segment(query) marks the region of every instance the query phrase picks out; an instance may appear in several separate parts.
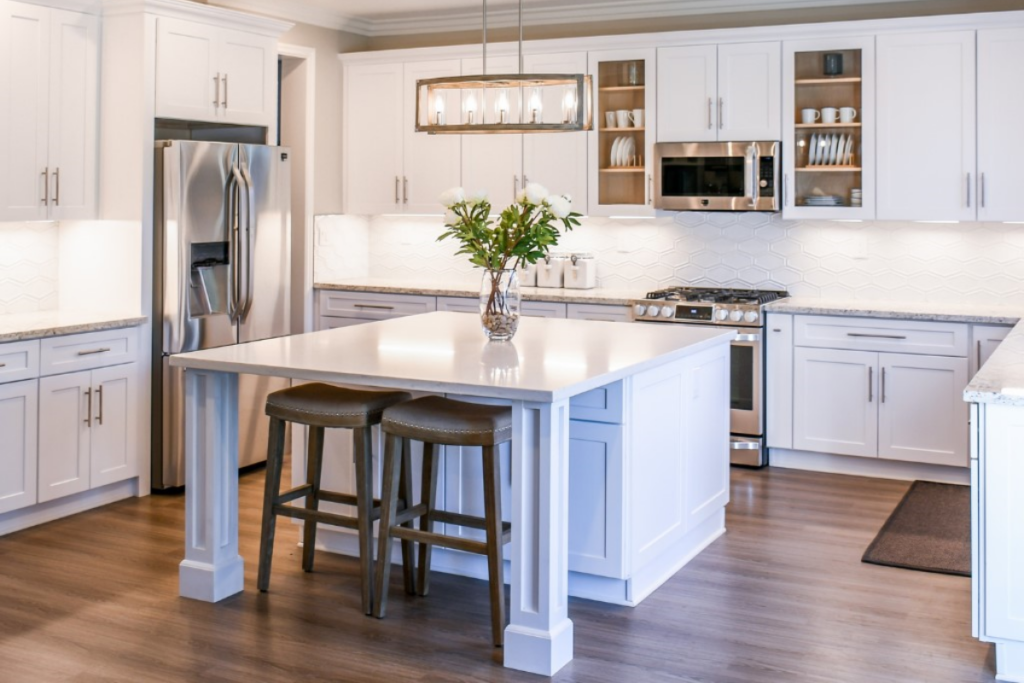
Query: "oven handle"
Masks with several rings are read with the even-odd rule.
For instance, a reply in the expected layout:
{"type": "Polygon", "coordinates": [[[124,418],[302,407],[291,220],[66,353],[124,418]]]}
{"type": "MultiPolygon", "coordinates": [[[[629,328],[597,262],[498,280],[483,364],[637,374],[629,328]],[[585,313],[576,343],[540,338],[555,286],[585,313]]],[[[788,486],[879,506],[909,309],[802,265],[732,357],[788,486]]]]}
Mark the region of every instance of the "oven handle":
{"type": "Polygon", "coordinates": [[[730,450],[760,450],[762,447],[760,443],[755,441],[730,441],[730,450]]]}
{"type": "Polygon", "coordinates": [[[738,342],[757,342],[761,341],[761,334],[737,334],[733,341],[738,342]]]}

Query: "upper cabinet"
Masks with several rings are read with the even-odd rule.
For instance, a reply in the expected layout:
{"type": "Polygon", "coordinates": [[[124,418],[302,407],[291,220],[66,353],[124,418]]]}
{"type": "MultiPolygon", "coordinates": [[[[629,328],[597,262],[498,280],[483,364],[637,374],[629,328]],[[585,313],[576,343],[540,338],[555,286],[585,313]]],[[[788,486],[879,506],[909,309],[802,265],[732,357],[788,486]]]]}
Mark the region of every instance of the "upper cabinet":
{"type": "Polygon", "coordinates": [[[780,42],[765,42],[662,48],[658,50],[657,104],[658,108],[657,140],[664,142],[778,140],[781,136],[780,112],[781,86],[780,42]]]}
{"type": "Polygon", "coordinates": [[[783,195],[783,214],[786,219],[819,218],[849,220],[874,218],[875,201],[875,84],[874,37],[787,41],[783,47],[783,195]]]}
{"type": "MultiPolygon", "coordinates": [[[[470,134],[462,136],[462,179],[468,191],[486,190],[495,213],[512,203],[519,190],[523,188],[522,154],[523,134],[470,134]]],[[[471,110],[476,121],[498,122],[503,110],[510,116],[519,111],[519,88],[513,88],[507,91],[494,89],[486,91],[481,98],[480,91],[466,90],[462,101],[461,115],[465,117],[471,110]]],[[[491,57],[487,61],[488,74],[519,73],[518,59],[512,56],[491,57]]],[[[475,75],[483,73],[483,59],[462,59],[462,74],[475,75]]]]}
{"type": "Polygon", "coordinates": [[[0,221],[79,219],[93,218],[96,212],[98,73],[98,19],[90,15],[12,2],[2,2],[0,6],[0,185],[0,221]]]}
{"type": "Polygon", "coordinates": [[[589,52],[589,72],[592,78],[595,96],[594,119],[595,134],[590,135],[588,213],[592,216],[654,216],[652,155],[657,119],[655,92],[657,74],[654,48],[597,52],[589,52]]]}
{"type": "Polygon", "coordinates": [[[877,218],[884,220],[928,220],[971,221],[975,219],[978,202],[976,187],[976,112],[975,31],[882,35],[877,38],[878,64],[877,117],[878,123],[877,218]]]}
{"type": "Polygon", "coordinates": [[[977,169],[978,173],[978,219],[985,221],[1024,221],[1024,194],[1020,188],[1020,161],[1024,156],[1024,128],[1020,124],[1019,112],[1024,111],[1024,81],[1020,77],[1020,67],[1024,62],[1024,28],[977,31],[978,81],[977,85],[978,143],[977,169]]]}
{"type": "Polygon", "coordinates": [[[157,20],[156,65],[156,93],[155,114],[160,118],[218,122],[271,127],[276,120],[277,42],[274,38],[197,22],[162,17],[157,20]]]}

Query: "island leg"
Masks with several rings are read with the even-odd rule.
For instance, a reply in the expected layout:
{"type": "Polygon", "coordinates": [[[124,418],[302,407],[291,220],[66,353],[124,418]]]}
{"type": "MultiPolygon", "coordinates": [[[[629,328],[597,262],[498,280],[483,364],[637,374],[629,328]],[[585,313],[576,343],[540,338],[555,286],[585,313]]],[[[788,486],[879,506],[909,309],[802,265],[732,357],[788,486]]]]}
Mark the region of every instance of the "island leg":
{"type": "Polygon", "coordinates": [[[548,676],[552,676],[573,658],[573,623],[568,617],[568,482],[569,460],[569,401],[563,400],[548,404],[513,401],[513,434],[511,460],[512,480],[512,538],[510,622],[505,631],[504,665],[510,668],[548,676]]]}
{"type": "Polygon", "coordinates": [[[238,374],[189,369],[185,373],[185,461],[186,475],[185,502],[186,508],[185,559],[181,562],[179,572],[179,594],[184,597],[215,603],[243,590],[243,561],[238,551],[238,374]]]}

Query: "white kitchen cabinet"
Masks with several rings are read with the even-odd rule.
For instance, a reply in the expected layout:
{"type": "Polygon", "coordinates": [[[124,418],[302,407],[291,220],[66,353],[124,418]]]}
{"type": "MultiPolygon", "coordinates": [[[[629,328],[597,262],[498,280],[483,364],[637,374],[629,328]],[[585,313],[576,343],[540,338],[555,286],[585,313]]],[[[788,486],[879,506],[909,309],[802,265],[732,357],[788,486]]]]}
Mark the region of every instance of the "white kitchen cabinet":
{"type": "Polygon", "coordinates": [[[978,208],[978,219],[982,221],[1024,221],[1024,194],[1020,190],[1020,159],[1024,157],[1024,131],[1016,114],[1024,109],[1024,83],[1019,76],[1019,67],[1024,61],[1024,28],[979,30],[977,34],[977,64],[978,208]]]}
{"type": "MultiPolygon", "coordinates": [[[[522,301],[520,309],[521,315],[527,317],[545,317],[566,318],[566,304],[554,302],[522,301]]],[[[452,311],[479,314],[479,302],[477,298],[459,297],[437,297],[437,311],[452,311]]]]}
{"type": "Polygon", "coordinates": [[[4,473],[0,480],[0,514],[35,504],[37,499],[38,380],[33,379],[19,382],[0,384],[0,433],[3,437],[0,441],[0,472],[4,473]]]}
{"type": "Polygon", "coordinates": [[[981,325],[972,325],[971,330],[973,352],[970,357],[970,376],[974,376],[988,360],[991,355],[1011,331],[1013,326],[981,325]]]}
{"type": "MultiPolygon", "coordinates": [[[[506,134],[490,135],[470,134],[462,136],[462,172],[463,184],[469,193],[485,190],[493,207],[492,215],[496,214],[513,202],[517,194],[523,187],[523,136],[519,134],[506,134]]],[[[492,123],[498,121],[498,110],[507,106],[510,117],[514,118],[519,110],[519,89],[513,88],[507,91],[487,90],[484,102],[475,102],[480,93],[469,91],[463,97],[463,111],[474,106],[476,119],[492,123]]],[[[518,58],[511,56],[488,58],[487,67],[488,73],[518,73],[518,58]]],[[[463,59],[462,64],[462,73],[468,75],[482,74],[483,66],[481,59],[463,59]]]]}
{"type": "Polygon", "coordinates": [[[163,17],[157,20],[155,115],[160,118],[218,122],[273,127],[277,114],[277,41],[271,37],[204,23],[163,17]]]}
{"type": "MultiPolygon", "coordinates": [[[[527,134],[522,136],[523,146],[523,185],[532,182],[539,183],[553,193],[570,196],[574,210],[584,214],[587,209],[587,163],[588,133],[581,131],[548,135],[527,134]]],[[[546,55],[524,55],[524,69],[530,73],[557,74],[586,73],[587,57],[585,52],[546,55]]],[[[543,96],[541,118],[544,123],[564,123],[563,93],[554,88],[545,88],[543,96]]]]}
{"type": "Polygon", "coordinates": [[[794,351],[793,416],[793,447],[799,450],[813,451],[865,457],[876,457],[878,444],[878,424],[876,399],[878,354],[871,352],[797,347],[794,351]]]}
{"type": "Polygon", "coordinates": [[[569,420],[569,570],[616,578],[626,578],[622,520],[625,507],[624,501],[626,476],[623,456],[623,429],[621,425],[569,420]]]}
{"type": "MultiPolygon", "coordinates": [[[[461,161],[462,141],[458,135],[433,135],[415,132],[415,116],[416,80],[421,79],[451,76],[459,73],[460,65],[459,60],[443,60],[439,61],[406,63],[403,70],[402,108],[404,119],[401,134],[403,148],[402,183],[402,212],[418,214],[443,214],[444,210],[438,199],[440,194],[446,190],[460,185],[462,176],[461,161]]],[[[458,91],[449,91],[444,104],[446,116],[458,117],[460,103],[458,91]]],[[[369,109],[375,109],[375,105],[369,105],[369,109]]],[[[432,103],[421,103],[425,106],[432,103]]]]}
{"type": "Polygon", "coordinates": [[[566,317],[572,319],[597,320],[616,322],[632,322],[632,316],[631,307],[622,305],[590,304],[568,303],[566,311],[566,317]]]}
{"type": "Polygon", "coordinates": [[[0,175],[0,220],[86,219],[95,216],[96,204],[98,30],[99,22],[96,16],[12,2],[0,3],[0,175]]]}
{"type": "Polygon", "coordinates": [[[978,200],[976,189],[976,106],[975,31],[950,31],[936,33],[884,34],[877,37],[877,218],[883,220],[937,220],[970,221],[975,220],[978,200]]]}
{"type": "Polygon", "coordinates": [[[765,42],[662,48],[658,50],[658,122],[657,139],[664,142],[774,140],[781,138],[781,79],[780,42],[765,42]]]}
{"type": "Polygon", "coordinates": [[[768,312],[765,327],[765,400],[764,404],[766,445],[771,448],[793,448],[794,369],[793,344],[793,315],[768,312]]]}
{"type": "Polygon", "coordinates": [[[137,438],[138,419],[135,407],[138,403],[138,365],[133,363],[93,370],[91,379],[94,390],[95,409],[91,426],[90,455],[90,487],[94,488],[133,477],[138,475],[137,438]]]}

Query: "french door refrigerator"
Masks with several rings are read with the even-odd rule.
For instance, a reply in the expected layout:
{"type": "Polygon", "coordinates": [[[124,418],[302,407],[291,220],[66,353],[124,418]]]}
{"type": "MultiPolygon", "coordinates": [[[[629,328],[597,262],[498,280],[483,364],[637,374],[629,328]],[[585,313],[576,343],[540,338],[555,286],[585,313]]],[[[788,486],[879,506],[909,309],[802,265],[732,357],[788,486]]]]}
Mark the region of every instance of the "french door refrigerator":
{"type": "MultiPolygon", "coordinates": [[[[290,333],[290,174],[287,148],[269,146],[173,140],[158,141],[155,156],[153,400],[152,485],[157,490],[184,486],[184,370],[169,366],[169,357],[175,354],[282,336],[290,333]]],[[[283,379],[241,375],[239,385],[239,465],[244,466],[266,459],[268,422],[263,409],[267,393],[288,385],[283,379]]]]}

